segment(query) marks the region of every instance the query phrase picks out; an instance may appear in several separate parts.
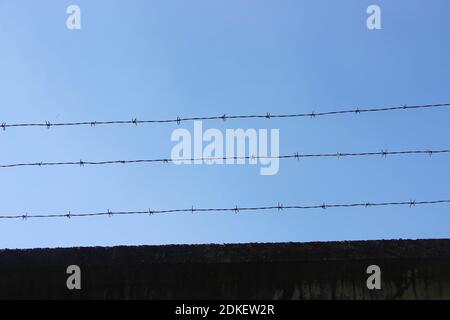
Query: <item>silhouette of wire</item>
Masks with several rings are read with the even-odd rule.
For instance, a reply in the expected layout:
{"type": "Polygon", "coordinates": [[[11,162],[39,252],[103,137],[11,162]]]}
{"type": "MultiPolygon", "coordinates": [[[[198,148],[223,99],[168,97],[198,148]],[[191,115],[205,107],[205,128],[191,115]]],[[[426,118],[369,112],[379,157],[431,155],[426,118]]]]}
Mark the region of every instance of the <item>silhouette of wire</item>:
{"type": "Polygon", "coordinates": [[[34,214],[30,215],[26,213],[19,215],[8,215],[0,216],[0,220],[9,219],[22,219],[24,220],[36,218],[69,218],[84,217],[107,216],[144,215],[166,214],[187,213],[203,213],[232,212],[236,213],[254,211],[265,211],[276,210],[280,211],[287,210],[297,210],[343,208],[355,208],[360,207],[364,208],[375,207],[398,206],[408,206],[413,207],[419,205],[425,205],[446,204],[450,203],[450,200],[417,201],[413,200],[408,201],[398,202],[388,202],[372,203],[368,202],[362,203],[324,204],[326,203],[315,205],[284,205],[279,203],[276,205],[270,206],[248,207],[237,207],[239,206],[224,208],[195,208],[193,207],[185,209],[152,210],[150,209],[143,211],[118,211],[116,212],[108,210],[103,212],[83,213],[76,213],[74,214],[70,212],[62,214],[34,214]]]}
{"type": "Polygon", "coordinates": [[[339,158],[344,157],[356,157],[379,156],[386,157],[389,155],[415,155],[426,154],[430,156],[437,154],[443,154],[450,153],[450,149],[445,149],[443,150],[419,150],[397,151],[390,151],[384,150],[377,152],[342,153],[338,152],[334,153],[302,154],[297,152],[291,155],[269,156],[257,156],[253,155],[247,156],[222,157],[198,158],[190,158],[172,159],[168,158],[150,159],[118,160],[96,161],[85,161],[81,160],[77,161],[59,162],[45,162],[23,163],[4,164],[0,165],[0,168],[29,167],[60,166],[66,166],[75,165],[79,166],[92,165],[132,164],[141,163],[172,163],[195,162],[208,162],[232,160],[248,160],[271,159],[294,159],[299,160],[303,158],[310,158],[333,157],[339,158]]]}
{"type": "Polygon", "coordinates": [[[400,110],[425,109],[443,107],[450,107],[450,103],[443,103],[439,104],[407,105],[389,107],[369,108],[357,108],[353,109],[318,112],[283,114],[272,114],[270,113],[262,114],[232,115],[222,114],[224,115],[214,116],[180,117],[171,119],[151,120],[139,120],[136,118],[129,120],[107,121],[94,121],[52,123],[48,121],[41,123],[19,123],[9,124],[5,122],[0,124],[0,128],[4,130],[8,128],[29,127],[44,127],[48,129],[55,127],[80,126],[89,126],[94,127],[100,125],[126,125],[130,124],[134,125],[145,124],[155,124],[174,123],[178,124],[185,122],[199,120],[223,120],[223,121],[235,119],[258,119],[295,118],[308,117],[313,118],[323,116],[350,114],[355,114],[381,112],[400,110]]]}

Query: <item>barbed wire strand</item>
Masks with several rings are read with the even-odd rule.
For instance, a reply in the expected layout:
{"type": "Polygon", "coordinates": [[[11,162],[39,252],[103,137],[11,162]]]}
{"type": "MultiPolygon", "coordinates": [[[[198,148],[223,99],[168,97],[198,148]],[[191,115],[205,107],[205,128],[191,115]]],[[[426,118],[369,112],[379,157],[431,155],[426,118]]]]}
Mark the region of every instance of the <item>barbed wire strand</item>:
{"type": "Polygon", "coordinates": [[[55,127],[78,126],[87,126],[94,127],[98,125],[126,125],[130,124],[134,125],[145,124],[154,124],[175,123],[179,125],[183,122],[202,120],[224,120],[222,121],[237,119],[271,119],[296,118],[307,117],[314,118],[322,116],[352,114],[370,113],[400,110],[423,109],[446,107],[450,107],[450,103],[443,103],[439,104],[409,105],[404,104],[400,106],[372,108],[357,108],[345,110],[340,110],[320,112],[315,112],[291,114],[273,114],[269,113],[263,114],[233,115],[224,114],[219,116],[215,116],[179,117],[171,119],[151,120],[139,120],[136,118],[129,120],[107,121],[95,121],[73,122],[69,122],[51,123],[49,120],[42,123],[17,123],[9,124],[5,122],[0,123],[0,127],[4,132],[7,128],[30,127],[44,127],[48,129],[55,127]]]}
{"type": "Polygon", "coordinates": [[[384,150],[377,152],[342,153],[338,152],[334,153],[302,154],[297,152],[291,155],[269,156],[260,156],[252,155],[248,156],[220,157],[185,158],[175,159],[168,158],[150,159],[118,160],[96,161],[83,161],[85,160],[62,162],[45,162],[23,163],[4,164],[0,165],[0,168],[26,167],[63,166],[77,165],[82,167],[89,165],[101,165],[124,164],[149,163],[172,163],[195,162],[212,162],[232,160],[255,160],[253,161],[264,159],[294,159],[299,160],[303,158],[310,158],[333,157],[339,158],[344,157],[358,157],[379,156],[386,157],[389,155],[415,155],[426,154],[430,156],[440,154],[450,153],[450,149],[444,149],[442,150],[419,150],[397,151],[392,151],[384,150]]]}
{"type": "Polygon", "coordinates": [[[107,216],[111,217],[115,216],[136,215],[147,215],[152,216],[156,214],[196,213],[233,212],[237,214],[241,212],[279,210],[277,211],[290,210],[326,209],[335,208],[353,208],[360,207],[364,208],[394,206],[407,206],[414,207],[420,205],[449,204],[450,200],[417,201],[413,200],[408,201],[398,202],[388,202],[370,203],[372,202],[360,203],[328,204],[324,203],[317,205],[284,205],[279,203],[276,205],[271,206],[249,207],[238,207],[238,206],[226,208],[197,208],[193,207],[186,209],[149,210],[141,211],[119,211],[115,212],[108,209],[106,212],[82,213],[72,213],[70,212],[62,214],[37,214],[31,215],[27,214],[15,215],[6,215],[0,216],[0,220],[5,219],[21,219],[25,220],[29,219],[48,218],[67,218],[86,217],[107,216]]]}

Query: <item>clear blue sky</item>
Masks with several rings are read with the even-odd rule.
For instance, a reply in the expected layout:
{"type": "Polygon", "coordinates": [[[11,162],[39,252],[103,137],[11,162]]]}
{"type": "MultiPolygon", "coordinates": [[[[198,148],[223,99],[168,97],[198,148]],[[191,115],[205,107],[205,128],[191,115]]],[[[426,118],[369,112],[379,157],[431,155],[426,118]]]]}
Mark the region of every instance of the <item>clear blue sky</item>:
{"type": "MultiPolygon", "coordinates": [[[[171,118],[182,116],[230,114],[310,112],[360,106],[376,106],[450,102],[450,2],[446,0],[420,1],[297,1],[254,0],[104,1],[68,1],[0,0],[0,122],[44,122],[171,118]],[[377,3],[382,9],[382,31],[369,31],[366,27],[366,7],[377,3]],[[82,9],[82,31],[66,30],[66,7],[77,3],[82,9]]],[[[274,176],[261,176],[256,166],[200,166],[142,165],[91,167],[57,167],[4,169],[0,171],[0,214],[85,212],[197,207],[217,207],[292,204],[440,199],[450,197],[450,157],[443,155],[430,158],[426,156],[376,158],[288,160],[280,163],[280,172],[274,176]]],[[[226,214],[193,214],[14,221],[0,221],[0,248],[131,245],[181,243],[213,243],[307,241],[406,238],[448,238],[450,234],[450,206],[410,207],[226,214]]],[[[368,151],[443,148],[450,147],[450,112],[450,108],[431,111],[413,111],[308,119],[207,122],[204,127],[233,128],[280,128],[280,153],[368,151]]],[[[11,129],[0,133],[0,163],[45,161],[98,160],[167,157],[173,145],[169,137],[177,125],[116,126],[88,128],[39,128],[11,129]]],[[[192,123],[181,126],[192,130],[192,123]]]]}

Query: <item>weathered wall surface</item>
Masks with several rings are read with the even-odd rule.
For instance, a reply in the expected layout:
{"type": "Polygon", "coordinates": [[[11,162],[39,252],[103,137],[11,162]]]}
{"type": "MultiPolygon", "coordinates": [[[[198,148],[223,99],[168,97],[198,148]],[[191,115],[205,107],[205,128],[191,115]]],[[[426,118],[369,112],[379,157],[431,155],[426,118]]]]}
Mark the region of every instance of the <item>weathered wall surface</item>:
{"type": "Polygon", "coordinates": [[[403,241],[392,241],[259,244],[225,245],[161,246],[16,250],[0,250],[0,299],[26,298],[51,299],[352,299],[450,299],[450,240],[429,240],[403,241]],[[82,289],[70,291],[66,286],[66,268],[70,265],[78,265],[81,269],[82,289]],[[376,264],[381,268],[381,290],[369,290],[366,285],[368,266],[376,264]]]}

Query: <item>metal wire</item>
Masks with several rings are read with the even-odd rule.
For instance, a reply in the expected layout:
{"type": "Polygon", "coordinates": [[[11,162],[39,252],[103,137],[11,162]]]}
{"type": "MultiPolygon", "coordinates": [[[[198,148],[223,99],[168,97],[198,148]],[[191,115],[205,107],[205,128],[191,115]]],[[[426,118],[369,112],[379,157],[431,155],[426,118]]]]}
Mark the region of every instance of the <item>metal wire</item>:
{"type": "Polygon", "coordinates": [[[450,107],[450,103],[443,103],[439,104],[407,105],[388,107],[362,108],[355,108],[344,110],[340,110],[320,112],[299,113],[287,114],[273,114],[269,113],[263,114],[231,115],[224,114],[217,116],[178,117],[177,118],[156,120],[139,120],[136,118],[129,120],[105,121],[94,121],[72,122],[51,123],[49,120],[42,123],[15,123],[9,124],[3,121],[0,125],[0,128],[5,131],[8,128],[31,127],[44,127],[48,129],[55,127],[82,126],[87,126],[94,127],[100,125],[123,125],[156,124],[173,123],[180,124],[184,122],[199,120],[224,120],[222,121],[237,119],[276,119],[309,117],[312,118],[323,116],[350,114],[355,114],[381,112],[400,110],[423,109],[446,107],[450,107]]]}
{"type": "Polygon", "coordinates": [[[320,209],[343,208],[355,208],[360,207],[364,208],[394,206],[407,206],[414,207],[420,205],[449,204],[450,200],[443,200],[421,201],[409,200],[411,201],[395,202],[385,202],[373,203],[369,202],[361,203],[352,203],[330,204],[325,203],[314,205],[285,205],[278,203],[277,205],[253,207],[237,207],[239,206],[224,208],[196,208],[192,206],[191,208],[183,209],[152,210],[150,209],[142,211],[115,211],[108,210],[104,212],[82,213],[71,213],[71,212],[60,214],[32,214],[6,215],[0,216],[0,220],[11,219],[21,219],[25,220],[29,219],[46,218],[69,218],[84,217],[107,216],[111,217],[115,216],[136,215],[149,215],[151,216],[156,214],[197,213],[207,213],[230,212],[236,213],[254,211],[268,211],[275,210],[279,211],[288,210],[305,210],[320,209]]]}
{"type": "Polygon", "coordinates": [[[420,150],[392,151],[384,150],[377,152],[340,153],[342,152],[333,153],[301,154],[297,152],[291,155],[269,156],[258,156],[254,155],[246,156],[222,157],[198,158],[190,158],[174,159],[166,158],[123,160],[91,161],[83,161],[85,160],[62,162],[43,162],[21,163],[4,164],[0,165],[0,168],[29,167],[60,166],[67,166],[74,165],[78,166],[97,165],[127,164],[146,163],[164,163],[204,161],[205,162],[235,160],[248,160],[271,159],[294,159],[299,160],[303,158],[309,158],[334,157],[338,158],[345,157],[356,157],[379,156],[386,157],[389,155],[414,155],[425,154],[430,156],[440,154],[450,153],[450,149],[444,149],[442,150],[420,150]]]}

